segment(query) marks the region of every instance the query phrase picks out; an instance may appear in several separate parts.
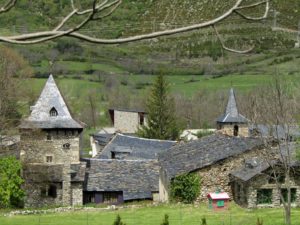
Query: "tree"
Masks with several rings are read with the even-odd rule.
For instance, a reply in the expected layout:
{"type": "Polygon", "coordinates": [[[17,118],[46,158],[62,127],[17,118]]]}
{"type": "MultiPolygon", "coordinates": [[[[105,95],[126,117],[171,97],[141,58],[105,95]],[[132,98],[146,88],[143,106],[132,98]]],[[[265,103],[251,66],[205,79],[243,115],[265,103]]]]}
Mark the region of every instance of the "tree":
{"type": "MultiPolygon", "coordinates": [[[[255,1],[253,4],[249,4],[247,0],[236,0],[228,10],[221,15],[208,21],[185,26],[178,28],[170,29],[128,37],[124,37],[113,39],[106,39],[89,36],[84,34],[80,31],[93,21],[101,21],[105,18],[112,15],[122,3],[122,0],[92,0],[90,6],[86,8],[82,7],[79,1],[70,0],[70,11],[59,23],[56,27],[48,31],[34,32],[26,34],[20,34],[11,36],[9,35],[0,35],[0,41],[15,44],[32,44],[39,43],[67,36],[93,43],[102,44],[117,44],[130,42],[177,34],[209,27],[213,28],[215,33],[224,49],[238,53],[245,53],[250,52],[253,48],[253,46],[245,50],[237,50],[226,47],[225,44],[217,30],[216,25],[224,21],[231,16],[235,14],[246,20],[255,21],[259,21],[267,19],[270,7],[270,0],[255,1]],[[254,17],[247,14],[249,9],[259,8],[263,5],[265,8],[262,16],[254,17]],[[73,23],[69,24],[71,20],[73,23]]],[[[7,2],[0,7],[0,14],[7,13],[15,7],[18,1],[16,0],[7,0],[7,2]]]]}
{"type": "Polygon", "coordinates": [[[162,225],[169,225],[169,218],[168,214],[165,214],[163,221],[161,224],[162,225]]]}
{"type": "Polygon", "coordinates": [[[147,117],[146,118],[146,124],[141,126],[138,131],[138,135],[142,137],[155,139],[170,140],[176,140],[179,136],[179,128],[175,116],[175,112],[174,99],[169,96],[169,86],[164,76],[161,74],[157,76],[157,77],[153,86],[150,94],[146,104],[147,117]]]}
{"type": "Polygon", "coordinates": [[[297,118],[299,110],[299,102],[298,97],[294,94],[298,88],[288,82],[288,78],[278,75],[273,78],[272,83],[267,87],[255,90],[256,94],[249,96],[251,98],[250,109],[251,120],[254,124],[254,127],[259,127],[258,124],[263,124],[270,133],[267,137],[258,131],[258,135],[262,140],[266,150],[263,158],[268,164],[271,170],[271,174],[267,173],[274,181],[284,209],[285,215],[285,223],[289,225],[291,224],[291,188],[292,174],[295,173],[293,164],[295,152],[293,136],[292,131],[294,130],[297,123],[297,118]],[[281,177],[281,173],[285,178],[285,182],[284,184],[287,191],[286,198],[281,191],[282,186],[281,177]],[[274,147],[274,142],[275,140],[276,147],[274,147]]]}
{"type": "Polygon", "coordinates": [[[8,134],[11,128],[14,128],[17,124],[21,116],[18,110],[19,105],[19,101],[27,95],[23,93],[22,85],[21,85],[25,78],[32,74],[32,71],[25,60],[16,52],[9,48],[8,47],[0,46],[0,140],[2,137],[1,135],[8,134]],[[14,79],[16,78],[24,78],[22,79],[14,79]]]}
{"type": "Polygon", "coordinates": [[[5,158],[0,158],[0,207],[5,208],[12,207],[12,206],[16,207],[21,206],[22,201],[24,196],[24,192],[21,188],[21,186],[23,182],[23,180],[20,175],[21,167],[21,163],[14,157],[7,157],[5,158]]]}

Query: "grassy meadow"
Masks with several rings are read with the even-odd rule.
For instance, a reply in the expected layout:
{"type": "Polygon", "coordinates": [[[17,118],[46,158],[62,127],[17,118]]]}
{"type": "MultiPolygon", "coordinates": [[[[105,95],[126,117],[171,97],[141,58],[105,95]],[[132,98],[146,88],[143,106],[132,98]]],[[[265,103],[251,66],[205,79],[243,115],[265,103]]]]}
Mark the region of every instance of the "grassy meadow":
{"type": "MultiPolygon", "coordinates": [[[[184,205],[176,205],[144,206],[140,208],[130,208],[114,210],[100,210],[98,209],[86,211],[79,211],[63,213],[54,213],[37,215],[15,216],[8,217],[0,216],[0,224],[3,225],[87,225],[111,225],[118,214],[121,216],[122,220],[127,225],[160,225],[165,214],[169,214],[169,219],[170,225],[201,225],[201,219],[205,217],[208,225],[255,225],[258,218],[262,219],[264,225],[280,225],[284,224],[283,209],[263,209],[251,210],[243,209],[231,203],[230,209],[226,211],[216,212],[211,211],[204,205],[200,206],[184,205]]],[[[292,212],[292,224],[296,225],[300,224],[299,216],[300,214],[300,209],[294,209],[292,212]]]]}

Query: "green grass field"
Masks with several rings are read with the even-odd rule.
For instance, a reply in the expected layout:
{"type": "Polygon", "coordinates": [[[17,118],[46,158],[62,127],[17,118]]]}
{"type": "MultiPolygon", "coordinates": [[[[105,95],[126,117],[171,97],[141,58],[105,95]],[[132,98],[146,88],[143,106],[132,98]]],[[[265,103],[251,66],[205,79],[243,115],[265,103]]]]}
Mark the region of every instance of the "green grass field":
{"type": "MultiPolygon", "coordinates": [[[[255,225],[258,217],[262,219],[265,225],[280,225],[284,224],[283,209],[268,209],[246,210],[232,204],[230,210],[219,212],[213,212],[204,205],[200,207],[185,205],[171,205],[145,206],[141,208],[135,208],[121,209],[114,211],[105,210],[83,211],[74,212],[37,215],[17,216],[8,217],[0,216],[0,224],[3,225],[112,225],[115,218],[118,213],[126,224],[127,225],[160,225],[165,214],[169,214],[169,219],[170,225],[201,225],[201,219],[205,217],[208,225],[255,225]]],[[[292,212],[292,224],[296,225],[300,224],[299,216],[300,214],[300,209],[294,209],[292,212]]]]}

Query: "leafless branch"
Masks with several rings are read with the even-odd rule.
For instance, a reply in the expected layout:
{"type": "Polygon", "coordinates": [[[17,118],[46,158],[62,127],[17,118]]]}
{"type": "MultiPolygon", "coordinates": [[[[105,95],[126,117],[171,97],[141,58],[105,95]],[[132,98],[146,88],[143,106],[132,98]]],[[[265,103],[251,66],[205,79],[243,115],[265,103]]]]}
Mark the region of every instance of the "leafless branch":
{"type": "Polygon", "coordinates": [[[14,7],[17,1],[18,0],[10,0],[6,2],[0,9],[0,14],[6,12],[7,12],[14,7]]]}
{"type": "MultiPolygon", "coordinates": [[[[245,19],[258,21],[267,18],[270,9],[269,4],[269,0],[259,2],[249,5],[243,5],[245,0],[236,0],[235,4],[226,12],[220,16],[208,21],[173,29],[169,29],[145,34],[122,38],[110,39],[104,39],[87,35],[80,33],[80,30],[91,21],[96,20],[100,20],[114,13],[117,8],[122,4],[122,0],[113,0],[115,1],[104,0],[99,3],[95,0],[93,1],[93,5],[89,8],[81,11],[77,8],[73,0],[70,0],[72,11],[62,19],[60,23],[52,30],[41,32],[34,32],[27,34],[21,34],[13,36],[0,36],[0,42],[4,42],[14,44],[34,44],[56,39],[63,36],[67,36],[93,43],[100,44],[119,44],[137,41],[182,33],[209,27],[214,27],[219,40],[225,50],[237,53],[249,53],[253,48],[241,51],[232,49],[225,46],[224,42],[215,27],[215,25],[229,17],[234,13],[236,13],[245,19]],[[256,18],[245,15],[238,10],[257,7],[265,3],[266,7],[264,15],[256,18]],[[63,29],[70,20],[76,16],[86,16],[82,22],[68,29],[64,30],[63,29]]],[[[10,0],[0,9],[0,13],[5,12],[15,6],[17,0],[10,0]]]]}

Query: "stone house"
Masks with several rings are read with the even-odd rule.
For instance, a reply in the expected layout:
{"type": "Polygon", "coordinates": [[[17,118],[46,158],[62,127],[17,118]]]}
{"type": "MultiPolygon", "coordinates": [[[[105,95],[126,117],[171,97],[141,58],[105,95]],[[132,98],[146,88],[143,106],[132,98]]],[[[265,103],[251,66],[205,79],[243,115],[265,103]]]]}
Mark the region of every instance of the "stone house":
{"type": "Polygon", "coordinates": [[[121,109],[115,108],[117,109],[109,109],[109,113],[111,121],[114,127],[116,132],[118,132],[126,134],[135,134],[138,130],[138,128],[142,125],[146,125],[147,121],[147,114],[145,111],[141,110],[135,110],[121,109]]]}
{"type": "Polygon", "coordinates": [[[50,205],[82,205],[82,195],[85,170],[85,162],[80,162],[81,136],[83,128],[80,123],[73,119],[65,102],[51,74],[46,83],[40,96],[35,104],[31,109],[31,114],[27,119],[23,120],[19,128],[21,136],[20,147],[21,151],[20,158],[23,165],[23,175],[25,179],[24,189],[26,193],[25,206],[32,207],[50,205]]]}
{"type": "Polygon", "coordinates": [[[207,194],[219,190],[226,192],[232,197],[232,192],[230,182],[230,172],[236,170],[241,167],[246,159],[263,154],[262,143],[260,139],[249,137],[242,137],[228,136],[221,134],[214,134],[191,142],[179,144],[171,148],[167,151],[159,155],[160,170],[159,185],[159,189],[160,201],[169,201],[169,189],[172,179],[181,174],[193,172],[199,174],[201,181],[201,189],[198,201],[207,200],[207,194]]]}
{"type": "Polygon", "coordinates": [[[282,202],[281,195],[287,202],[287,187],[291,187],[291,202],[292,206],[300,207],[300,164],[294,161],[291,166],[291,175],[289,185],[287,181],[285,175],[282,171],[284,171],[281,163],[272,162],[272,169],[270,164],[260,158],[256,157],[245,161],[241,168],[230,173],[230,178],[234,201],[240,205],[248,208],[265,207],[277,207],[282,206],[282,202]],[[278,184],[277,186],[274,172],[275,169],[278,184]]]}
{"type": "Polygon", "coordinates": [[[233,136],[240,136],[247,137],[249,136],[249,132],[248,119],[244,117],[244,116],[240,114],[237,106],[235,94],[233,88],[231,88],[230,91],[227,106],[224,114],[220,116],[217,120],[217,129],[221,132],[226,135],[233,136]]]}
{"type": "Polygon", "coordinates": [[[109,204],[120,204],[127,201],[148,199],[151,200],[158,200],[158,186],[159,166],[157,160],[128,160],[106,159],[86,159],[87,167],[86,180],[84,190],[84,203],[109,204]]]}

